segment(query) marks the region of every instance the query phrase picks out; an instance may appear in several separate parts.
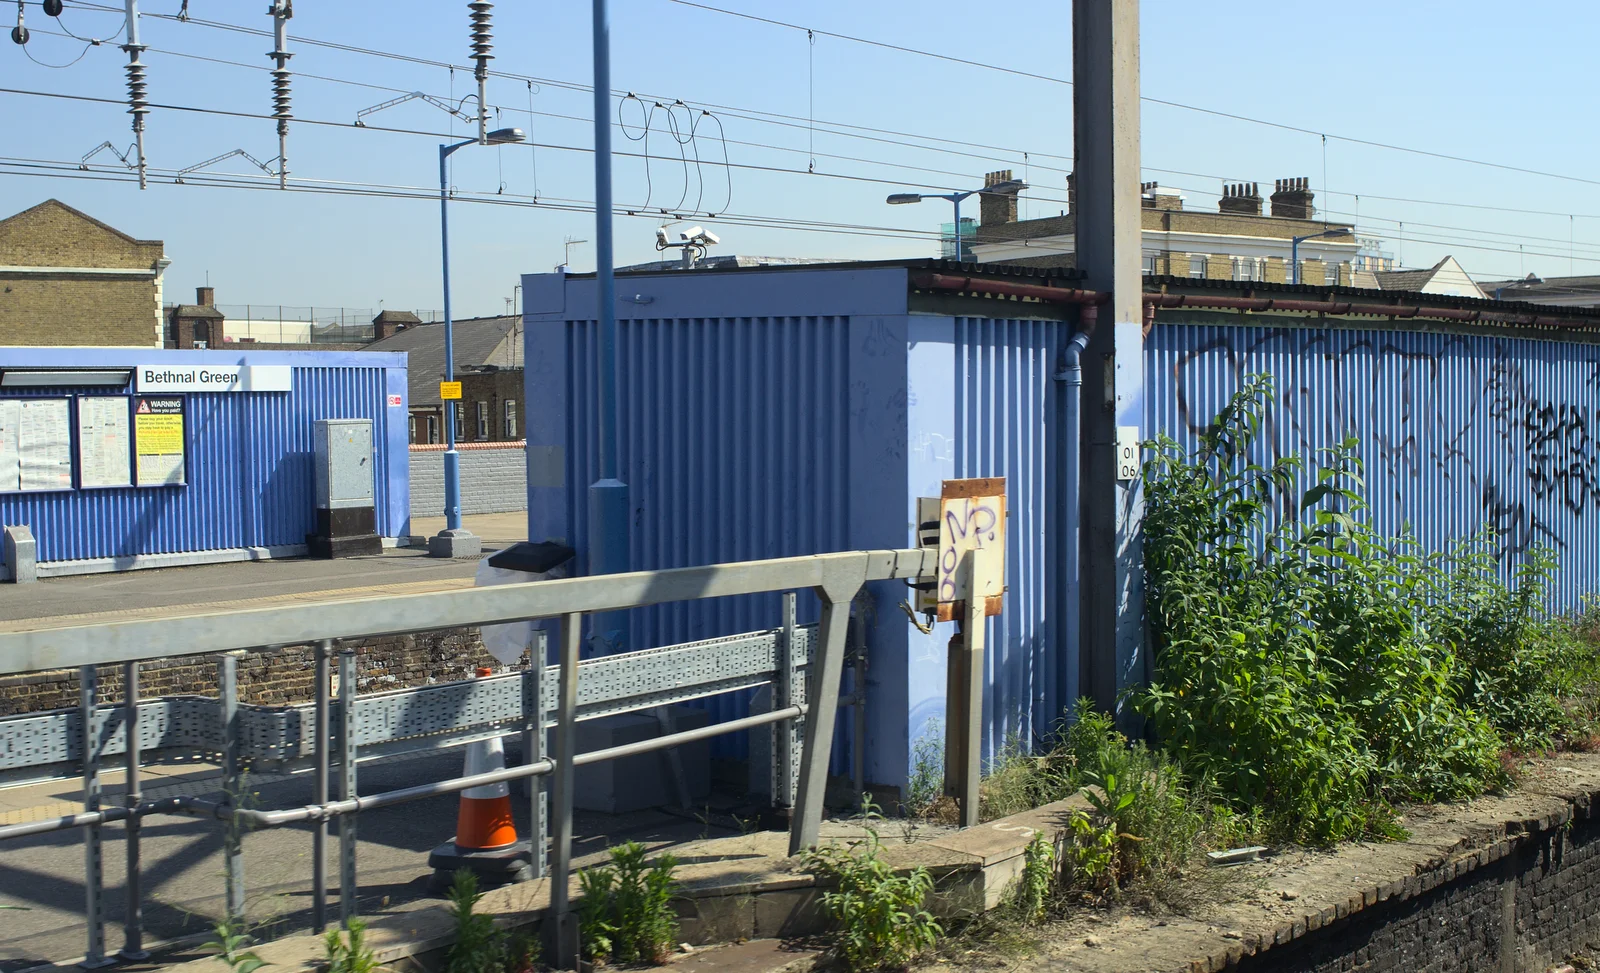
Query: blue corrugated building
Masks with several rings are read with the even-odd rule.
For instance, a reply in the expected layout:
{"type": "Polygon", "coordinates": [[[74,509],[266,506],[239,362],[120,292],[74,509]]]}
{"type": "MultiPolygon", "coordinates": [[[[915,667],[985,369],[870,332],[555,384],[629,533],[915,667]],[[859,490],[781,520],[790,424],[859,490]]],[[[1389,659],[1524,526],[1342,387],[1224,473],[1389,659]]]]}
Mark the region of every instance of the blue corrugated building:
{"type": "MultiPolygon", "coordinates": [[[[1004,476],[1009,498],[1006,611],[991,621],[985,710],[987,753],[1046,732],[1076,692],[1079,660],[1068,657],[1062,630],[1071,610],[1059,591],[1065,504],[1060,474],[1064,389],[1056,375],[1079,312],[1069,304],[917,285],[930,272],[969,274],[1027,285],[1076,286],[1070,272],[916,261],[618,275],[620,472],[631,493],[631,568],[648,569],[855,549],[915,546],[915,498],[936,495],[945,478],[1004,476]]],[[[1376,521],[1387,531],[1409,526],[1432,547],[1494,525],[1508,566],[1533,543],[1549,543],[1563,558],[1553,605],[1563,606],[1600,587],[1600,483],[1593,437],[1600,430],[1600,324],[1571,309],[1528,310],[1495,302],[1344,290],[1337,297],[1393,305],[1394,314],[1262,309],[1258,294],[1331,301],[1333,289],[1172,279],[1145,282],[1164,293],[1196,292],[1233,307],[1152,309],[1147,321],[1144,436],[1191,437],[1249,373],[1274,374],[1279,387],[1263,451],[1308,451],[1354,436],[1362,440],[1376,521]],[[1413,308],[1445,304],[1455,321],[1422,320],[1413,308]]],[[[597,478],[596,283],[592,276],[525,275],[530,537],[585,543],[587,485],[597,478]]],[[[858,610],[869,642],[867,780],[904,784],[913,746],[944,713],[945,653],[954,625],[920,633],[901,609],[907,589],[881,584],[858,610]]],[[[773,626],[779,616],[776,596],[666,606],[634,613],[632,647],[666,644],[773,626]]],[[[743,699],[710,701],[722,719],[739,714],[743,699]]]]}
{"type": "Polygon", "coordinates": [[[405,536],[409,529],[406,356],[355,352],[149,350],[129,348],[36,348],[0,347],[0,525],[27,525],[36,540],[40,574],[61,574],[302,554],[315,524],[313,457],[316,419],[365,418],[373,421],[377,533],[385,537],[405,536]]]}

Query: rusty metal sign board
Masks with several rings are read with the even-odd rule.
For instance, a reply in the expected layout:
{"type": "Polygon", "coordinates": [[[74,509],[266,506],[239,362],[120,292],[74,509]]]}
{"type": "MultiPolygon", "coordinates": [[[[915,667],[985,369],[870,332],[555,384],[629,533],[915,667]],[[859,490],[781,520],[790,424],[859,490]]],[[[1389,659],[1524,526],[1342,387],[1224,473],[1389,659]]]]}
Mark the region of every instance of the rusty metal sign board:
{"type": "Polygon", "coordinates": [[[968,597],[985,598],[985,615],[1000,615],[1005,587],[1005,563],[1007,515],[1004,477],[945,480],[942,484],[939,513],[939,531],[936,588],[938,621],[949,621],[960,618],[968,597]]]}

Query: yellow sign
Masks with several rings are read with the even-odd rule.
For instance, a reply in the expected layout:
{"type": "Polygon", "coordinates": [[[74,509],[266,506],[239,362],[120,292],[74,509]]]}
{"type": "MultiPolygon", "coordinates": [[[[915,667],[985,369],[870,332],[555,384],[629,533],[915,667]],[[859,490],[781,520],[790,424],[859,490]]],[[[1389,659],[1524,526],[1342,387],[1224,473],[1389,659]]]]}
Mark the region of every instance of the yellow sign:
{"type": "Polygon", "coordinates": [[[180,415],[140,415],[135,418],[139,453],[147,455],[171,455],[183,453],[184,416],[180,415]]]}
{"type": "Polygon", "coordinates": [[[444,400],[458,400],[462,398],[462,383],[458,381],[446,382],[441,380],[440,385],[440,397],[444,400]]]}

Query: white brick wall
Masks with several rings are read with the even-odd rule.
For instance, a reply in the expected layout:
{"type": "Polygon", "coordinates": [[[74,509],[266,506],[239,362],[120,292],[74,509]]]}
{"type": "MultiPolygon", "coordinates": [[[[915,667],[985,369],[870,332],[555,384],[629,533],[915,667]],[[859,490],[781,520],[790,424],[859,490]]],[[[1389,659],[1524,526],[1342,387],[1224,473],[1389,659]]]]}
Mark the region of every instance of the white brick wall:
{"type": "MultiPolygon", "coordinates": [[[[501,448],[459,450],[463,515],[519,511],[526,509],[526,474],[525,451],[520,443],[501,448]]],[[[422,451],[413,450],[410,454],[410,481],[411,515],[415,517],[436,517],[443,515],[443,452],[438,450],[422,451]]]]}

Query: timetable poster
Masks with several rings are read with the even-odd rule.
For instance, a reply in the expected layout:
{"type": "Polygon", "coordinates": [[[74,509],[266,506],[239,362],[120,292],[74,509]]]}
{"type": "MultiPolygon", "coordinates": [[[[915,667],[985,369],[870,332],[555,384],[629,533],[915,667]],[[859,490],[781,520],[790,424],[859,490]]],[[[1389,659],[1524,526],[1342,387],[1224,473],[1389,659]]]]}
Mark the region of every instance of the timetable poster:
{"type": "Polygon", "coordinates": [[[78,402],[78,438],[79,482],[82,489],[133,486],[131,457],[132,443],[128,397],[79,397],[78,402]]]}
{"type": "Polygon", "coordinates": [[[0,399],[0,492],[34,492],[68,490],[72,488],[70,401],[64,398],[0,399]]]}
{"type": "Polygon", "coordinates": [[[134,412],[134,427],[138,485],[142,487],[185,484],[185,421],[183,396],[168,397],[139,397],[134,412]]]}

